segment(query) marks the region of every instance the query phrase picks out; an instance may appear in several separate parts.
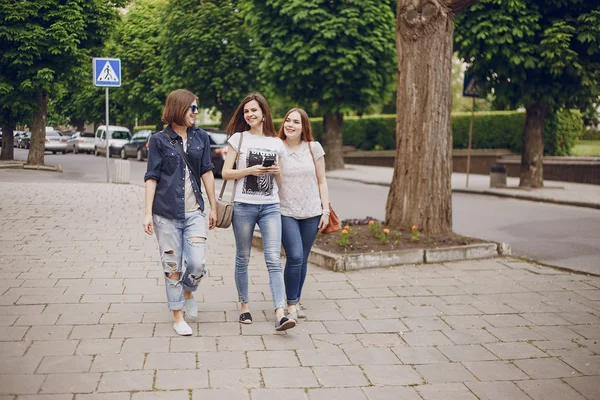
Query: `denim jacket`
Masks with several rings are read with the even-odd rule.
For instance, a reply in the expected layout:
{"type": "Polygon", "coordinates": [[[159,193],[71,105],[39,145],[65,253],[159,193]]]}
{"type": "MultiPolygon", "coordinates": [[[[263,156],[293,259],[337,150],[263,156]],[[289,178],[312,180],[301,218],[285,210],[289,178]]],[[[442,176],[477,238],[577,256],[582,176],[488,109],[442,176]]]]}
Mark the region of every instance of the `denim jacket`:
{"type": "MultiPolygon", "coordinates": [[[[184,204],[185,192],[185,171],[186,163],[178,151],[161,132],[157,132],[149,139],[149,147],[147,169],[144,180],[153,179],[157,181],[157,186],[153,204],[153,213],[169,219],[180,220],[185,219],[185,208],[184,204]]],[[[202,129],[190,126],[187,130],[187,156],[198,178],[214,168],[211,158],[211,149],[208,134],[202,129]]],[[[194,175],[190,173],[190,178],[200,209],[204,212],[204,203],[201,191],[201,184],[194,179],[194,175]]],[[[172,140],[176,139],[182,147],[182,138],[168,125],[164,130],[172,140]]]]}

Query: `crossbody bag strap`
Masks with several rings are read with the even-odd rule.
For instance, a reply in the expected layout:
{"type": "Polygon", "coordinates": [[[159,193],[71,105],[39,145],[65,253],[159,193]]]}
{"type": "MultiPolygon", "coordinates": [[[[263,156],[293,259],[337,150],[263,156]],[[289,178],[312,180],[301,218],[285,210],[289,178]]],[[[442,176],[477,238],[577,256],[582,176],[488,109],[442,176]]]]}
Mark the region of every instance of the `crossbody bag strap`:
{"type": "Polygon", "coordinates": [[[186,164],[190,172],[194,177],[199,188],[201,191],[201,185],[200,181],[193,168],[190,161],[182,147],[177,140],[178,139],[171,139],[171,137],[164,131],[160,132],[165,136],[168,141],[176,148],[182,157],[186,164]]]}
{"type": "MultiPolygon", "coordinates": [[[[317,179],[317,183],[319,191],[319,195],[322,203],[321,195],[320,190],[318,179],[317,168],[316,163],[312,149],[312,148],[311,144],[314,142],[307,142],[313,163],[315,170],[315,174],[317,179]]],[[[323,207],[323,204],[322,205],[323,207]]]]}
{"type": "MultiPolygon", "coordinates": [[[[240,138],[236,159],[236,169],[239,169],[239,162],[242,145],[243,141],[243,136],[244,138],[243,132],[240,132],[240,138]]],[[[218,199],[218,200],[222,200],[228,180],[224,180],[223,183],[218,199]]],[[[233,202],[234,201],[238,180],[237,178],[234,182],[233,192],[232,193],[231,202],[233,202]]]]}

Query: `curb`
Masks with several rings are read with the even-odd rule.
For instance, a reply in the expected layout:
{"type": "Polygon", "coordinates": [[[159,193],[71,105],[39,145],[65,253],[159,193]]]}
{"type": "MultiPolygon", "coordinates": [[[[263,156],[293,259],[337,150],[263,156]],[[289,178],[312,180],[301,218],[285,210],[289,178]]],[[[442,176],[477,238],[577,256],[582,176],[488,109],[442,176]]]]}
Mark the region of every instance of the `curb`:
{"type": "MultiPolygon", "coordinates": [[[[596,209],[600,209],[600,203],[581,202],[577,201],[552,199],[546,198],[541,198],[524,194],[512,194],[497,192],[490,190],[464,189],[460,188],[451,189],[453,193],[471,194],[500,197],[537,202],[580,207],[596,209]]],[[[329,177],[328,175],[327,179],[335,179],[342,180],[370,185],[389,187],[390,183],[372,182],[358,179],[335,177],[329,177]]]]}
{"type": "Polygon", "coordinates": [[[45,171],[60,172],[64,172],[63,168],[61,164],[53,165],[28,165],[23,162],[15,162],[13,163],[0,163],[0,169],[17,169],[36,170],[45,171]]]}
{"type": "MultiPolygon", "coordinates": [[[[482,243],[433,249],[417,249],[372,253],[344,254],[333,253],[314,247],[311,250],[308,261],[313,264],[327,268],[336,272],[352,271],[373,268],[381,268],[394,266],[436,263],[497,257],[511,254],[510,246],[505,243],[486,242],[482,243]]],[[[252,245],[257,248],[263,249],[262,237],[258,231],[253,232],[252,245]]],[[[282,247],[281,255],[285,255],[282,247]]]]}

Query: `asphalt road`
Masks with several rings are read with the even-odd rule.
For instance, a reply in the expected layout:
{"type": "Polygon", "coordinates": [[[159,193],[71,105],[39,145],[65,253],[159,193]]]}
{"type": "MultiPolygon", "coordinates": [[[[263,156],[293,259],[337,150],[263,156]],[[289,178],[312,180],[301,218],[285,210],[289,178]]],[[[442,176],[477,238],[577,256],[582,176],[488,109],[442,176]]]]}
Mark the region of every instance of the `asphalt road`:
{"type": "MultiPolygon", "coordinates": [[[[461,234],[510,244],[515,255],[527,257],[542,263],[600,274],[600,210],[533,202],[506,198],[456,193],[453,197],[453,230],[461,234]]],[[[362,218],[369,216],[384,220],[388,188],[329,178],[331,201],[341,218],[362,218]]],[[[62,180],[84,182],[106,182],[105,158],[82,154],[53,155],[46,153],[45,160],[46,165],[61,164],[65,172],[61,174],[42,172],[24,174],[20,171],[3,170],[0,179],[28,179],[35,180],[45,176],[50,180],[62,180]]],[[[131,183],[142,186],[146,163],[132,159],[131,164],[131,183]]],[[[27,150],[15,149],[15,159],[26,160],[27,150]]],[[[222,181],[218,180],[216,186],[219,192],[222,181]]],[[[109,162],[114,163],[117,158],[112,158],[109,162]]]]}

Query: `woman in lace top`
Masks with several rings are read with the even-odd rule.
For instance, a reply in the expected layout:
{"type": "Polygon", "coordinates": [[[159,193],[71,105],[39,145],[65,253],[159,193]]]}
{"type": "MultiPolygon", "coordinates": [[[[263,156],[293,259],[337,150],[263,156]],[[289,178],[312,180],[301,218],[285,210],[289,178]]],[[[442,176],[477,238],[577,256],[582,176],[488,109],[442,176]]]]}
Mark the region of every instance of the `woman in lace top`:
{"type": "Polygon", "coordinates": [[[324,230],[328,226],[330,212],[329,208],[328,189],[325,174],[324,150],[318,142],[313,141],[311,125],[307,114],[302,108],[294,108],[288,111],[279,130],[279,136],[284,142],[287,152],[281,159],[281,185],[279,194],[282,225],[282,241],[286,254],[286,262],[284,274],[288,311],[288,317],[295,320],[305,316],[299,305],[303,285],[306,277],[308,257],[318,231],[324,230]]]}

